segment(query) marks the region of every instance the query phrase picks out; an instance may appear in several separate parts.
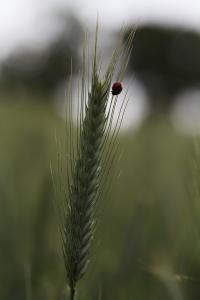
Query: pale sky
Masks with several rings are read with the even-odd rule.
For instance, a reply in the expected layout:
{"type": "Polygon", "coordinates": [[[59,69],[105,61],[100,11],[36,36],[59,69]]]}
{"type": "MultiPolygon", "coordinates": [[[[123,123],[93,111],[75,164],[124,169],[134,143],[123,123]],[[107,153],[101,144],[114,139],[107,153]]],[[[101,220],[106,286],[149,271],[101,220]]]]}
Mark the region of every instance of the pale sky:
{"type": "MultiPolygon", "coordinates": [[[[77,12],[83,17],[95,20],[97,11],[99,12],[100,18],[104,24],[109,25],[107,26],[119,25],[130,20],[134,20],[139,22],[150,21],[158,21],[171,23],[172,22],[182,25],[183,24],[196,28],[200,29],[200,0],[122,0],[118,1],[114,0],[98,0],[94,1],[88,0],[83,1],[84,5],[80,6],[81,0],[74,0],[73,3],[77,8],[77,12]]],[[[66,2],[61,0],[60,0],[60,2],[66,2]]]]}
{"type": "Polygon", "coordinates": [[[66,11],[72,11],[80,17],[85,26],[96,21],[97,14],[98,12],[101,26],[110,28],[122,26],[123,23],[134,22],[138,24],[148,21],[152,21],[156,22],[160,21],[166,23],[187,26],[200,30],[200,0],[117,0],[57,0],[0,0],[0,36],[1,46],[0,57],[6,56],[21,44],[27,45],[33,42],[33,47],[42,47],[44,43],[55,35],[60,25],[57,20],[50,18],[51,14],[55,11],[55,8],[66,9],[66,11]]]}

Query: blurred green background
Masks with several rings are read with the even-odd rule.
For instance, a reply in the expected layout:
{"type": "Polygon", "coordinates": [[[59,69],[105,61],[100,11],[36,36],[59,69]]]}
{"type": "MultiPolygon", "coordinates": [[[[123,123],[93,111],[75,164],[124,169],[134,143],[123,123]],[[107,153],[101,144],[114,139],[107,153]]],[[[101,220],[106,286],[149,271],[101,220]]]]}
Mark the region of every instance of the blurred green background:
{"type": "MultiPolygon", "coordinates": [[[[178,95],[186,90],[199,88],[200,68],[200,38],[197,32],[181,28],[169,28],[159,25],[146,24],[139,27],[135,37],[133,51],[128,71],[129,76],[133,75],[143,87],[148,108],[138,128],[133,126],[119,134],[122,154],[121,160],[115,162],[115,178],[109,195],[102,203],[99,222],[89,270],[79,285],[78,300],[95,299],[135,299],[139,300],[154,299],[166,300],[199,299],[200,289],[200,167],[200,155],[197,138],[195,145],[193,136],[177,129],[175,125],[177,120],[172,121],[172,112],[178,95]]],[[[56,300],[67,299],[67,290],[58,230],[53,204],[55,198],[50,169],[50,162],[56,163],[57,154],[55,138],[55,128],[60,142],[65,143],[65,121],[59,112],[63,111],[64,93],[70,70],[72,56],[75,74],[80,66],[81,40],[84,26],[73,16],[64,16],[60,14],[59,18],[66,19],[60,33],[51,45],[40,51],[29,51],[23,48],[13,53],[1,63],[0,92],[0,283],[0,300],[56,300]]],[[[135,96],[133,87],[130,94],[134,111],[135,96]]]]}

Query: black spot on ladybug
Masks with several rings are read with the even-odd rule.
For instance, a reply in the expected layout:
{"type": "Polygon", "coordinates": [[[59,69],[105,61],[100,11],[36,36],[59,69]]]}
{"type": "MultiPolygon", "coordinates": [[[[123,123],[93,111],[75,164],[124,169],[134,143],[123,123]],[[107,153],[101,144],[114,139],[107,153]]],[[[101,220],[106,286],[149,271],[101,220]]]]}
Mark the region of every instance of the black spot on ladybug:
{"type": "Polygon", "coordinates": [[[112,86],[112,92],[111,90],[112,94],[112,95],[116,95],[120,94],[123,88],[122,83],[120,82],[115,82],[112,86]]]}

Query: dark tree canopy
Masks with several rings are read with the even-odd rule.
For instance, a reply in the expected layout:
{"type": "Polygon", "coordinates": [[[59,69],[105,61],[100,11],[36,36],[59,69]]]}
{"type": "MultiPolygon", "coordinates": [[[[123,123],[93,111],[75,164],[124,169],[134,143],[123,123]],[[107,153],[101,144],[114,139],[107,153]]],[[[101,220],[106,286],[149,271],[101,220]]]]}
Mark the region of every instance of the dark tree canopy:
{"type": "Polygon", "coordinates": [[[196,32],[180,28],[175,28],[161,27],[157,25],[146,25],[139,28],[136,32],[130,65],[131,70],[141,82],[145,88],[148,95],[151,106],[153,110],[168,110],[173,102],[176,95],[186,89],[196,87],[200,88],[200,35],[196,32]]]}
{"type": "Polygon", "coordinates": [[[60,33],[51,44],[47,45],[44,49],[32,50],[30,48],[22,48],[16,53],[15,53],[6,60],[1,67],[1,79],[0,81],[1,87],[9,88],[22,88],[26,90],[38,93],[51,93],[61,82],[67,78],[71,71],[71,62],[73,59],[73,70],[79,63],[78,50],[82,35],[82,30],[78,20],[70,16],[71,17],[66,18],[66,22],[63,22],[63,28],[60,33]]]}

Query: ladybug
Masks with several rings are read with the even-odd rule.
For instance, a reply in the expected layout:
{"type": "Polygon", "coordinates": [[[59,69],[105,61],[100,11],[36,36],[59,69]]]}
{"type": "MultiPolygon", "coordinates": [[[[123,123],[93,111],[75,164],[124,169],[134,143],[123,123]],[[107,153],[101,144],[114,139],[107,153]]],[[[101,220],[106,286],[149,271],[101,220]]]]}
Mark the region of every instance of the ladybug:
{"type": "Polygon", "coordinates": [[[116,95],[120,94],[123,88],[123,87],[121,82],[115,82],[112,86],[112,92],[111,90],[112,95],[116,95]]]}

